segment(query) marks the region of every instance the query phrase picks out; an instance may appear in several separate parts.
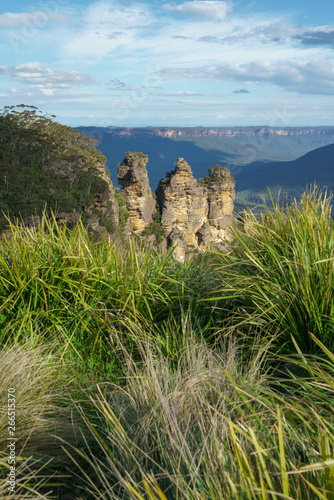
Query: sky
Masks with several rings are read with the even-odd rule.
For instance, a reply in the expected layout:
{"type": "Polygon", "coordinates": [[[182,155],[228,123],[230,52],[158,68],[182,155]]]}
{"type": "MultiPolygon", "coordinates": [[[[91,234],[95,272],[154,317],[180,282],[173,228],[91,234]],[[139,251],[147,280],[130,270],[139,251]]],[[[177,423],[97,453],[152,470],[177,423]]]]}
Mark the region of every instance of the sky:
{"type": "Polygon", "coordinates": [[[300,126],[334,126],[334,2],[330,0],[200,0],[178,1],[165,0],[121,1],[115,0],[83,1],[49,0],[36,2],[18,0],[14,2],[2,1],[0,7],[0,107],[23,104],[36,106],[44,113],[55,115],[60,123],[72,126],[115,126],[128,127],[157,126],[182,127],[187,126],[222,127],[264,125],[279,127],[300,126]]]}

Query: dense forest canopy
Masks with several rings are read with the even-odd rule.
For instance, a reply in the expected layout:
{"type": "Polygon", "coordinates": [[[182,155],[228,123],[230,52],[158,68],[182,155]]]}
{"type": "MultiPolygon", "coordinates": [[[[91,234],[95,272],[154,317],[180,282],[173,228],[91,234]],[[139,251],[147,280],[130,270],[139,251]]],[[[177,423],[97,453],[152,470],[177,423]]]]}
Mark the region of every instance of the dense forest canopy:
{"type": "Polygon", "coordinates": [[[81,211],[83,207],[90,206],[97,192],[102,193],[108,188],[107,184],[98,174],[98,165],[105,165],[106,159],[95,147],[97,140],[92,137],[87,137],[82,133],[54,121],[55,116],[41,113],[35,106],[20,106],[6,106],[0,113],[0,229],[5,227],[7,223],[5,214],[12,218],[19,217],[26,217],[32,214],[41,214],[44,208],[55,211],[81,211]]]}

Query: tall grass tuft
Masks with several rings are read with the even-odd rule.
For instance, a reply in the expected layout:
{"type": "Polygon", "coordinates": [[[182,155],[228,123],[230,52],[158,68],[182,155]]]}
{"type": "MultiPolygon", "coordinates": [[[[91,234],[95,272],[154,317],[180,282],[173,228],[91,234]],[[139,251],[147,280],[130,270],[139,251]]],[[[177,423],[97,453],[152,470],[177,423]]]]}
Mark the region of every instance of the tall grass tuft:
{"type": "Polygon", "coordinates": [[[69,408],[65,409],[62,400],[61,387],[64,382],[63,368],[58,358],[50,353],[50,349],[27,345],[4,347],[0,350],[0,404],[1,408],[0,419],[0,497],[17,499],[34,498],[49,498],[51,494],[45,493],[53,489],[48,483],[61,483],[63,479],[53,478],[50,482],[50,477],[55,474],[60,463],[64,463],[64,455],[58,442],[52,435],[61,431],[64,437],[75,443],[73,439],[73,428],[69,416],[69,408]],[[8,490],[7,475],[13,462],[8,463],[9,457],[9,450],[7,446],[12,439],[8,432],[14,428],[16,483],[15,493],[8,490]],[[15,397],[15,408],[10,410],[15,413],[15,424],[9,430],[8,405],[8,388],[15,397]]]}
{"type": "MultiPolygon", "coordinates": [[[[195,303],[200,291],[209,285],[204,280],[205,272],[188,264],[185,268],[173,260],[172,251],[163,256],[150,249],[144,249],[140,244],[130,243],[125,247],[109,243],[107,238],[94,244],[80,221],[71,232],[64,226],[59,226],[54,218],[48,219],[45,215],[39,227],[34,229],[11,224],[9,234],[3,236],[0,247],[0,342],[17,342],[35,339],[38,344],[42,339],[56,341],[66,357],[68,353],[75,356],[79,364],[118,376],[122,369],[116,355],[117,351],[116,338],[123,331],[123,343],[127,339],[129,349],[133,348],[132,336],[134,332],[132,325],[139,324],[144,332],[160,332],[156,339],[168,347],[168,342],[163,337],[164,325],[181,315],[190,302],[195,303]],[[110,341],[115,345],[110,350],[110,341]]],[[[209,306],[205,315],[203,306],[197,317],[202,326],[206,323],[212,323],[209,306]]]]}
{"type": "Polygon", "coordinates": [[[299,203],[295,200],[283,207],[281,203],[272,201],[272,206],[265,205],[263,214],[258,217],[247,211],[244,217],[245,231],[241,229],[233,229],[236,244],[229,255],[220,255],[224,265],[220,266],[221,278],[221,297],[227,301],[229,311],[226,320],[233,324],[232,329],[256,329],[262,333],[264,340],[273,334],[279,334],[277,346],[288,351],[296,351],[296,343],[303,353],[314,353],[319,350],[317,344],[312,340],[311,332],[331,350],[334,346],[334,283],[333,279],[334,261],[334,230],[331,212],[331,196],[315,187],[310,191],[305,191],[299,203]]]}
{"type": "MultiPolygon", "coordinates": [[[[333,361],[323,351],[323,358],[306,360],[309,365],[309,376],[292,386],[276,379],[276,391],[269,388],[267,373],[263,369],[266,352],[254,352],[247,364],[241,362],[237,345],[232,343],[221,353],[214,352],[205,345],[190,341],[178,354],[178,367],[165,355],[157,356],[149,346],[143,345],[144,369],[129,358],[126,385],[121,387],[103,385],[91,397],[99,419],[92,420],[82,411],[83,418],[100,447],[100,452],[80,452],[96,473],[87,474],[82,466],[81,473],[86,479],[92,498],[107,499],[199,499],[216,500],[225,498],[256,499],[332,499],[334,494],[333,482],[334,464],[334,426],[329,402],[333,395],[333,361]],[[323,383],[314,375],[317,370],[323,370],[323,383]],[[319,397],[324,402],[320,408],[316,404],[319,397]]],[[[297,362],[305,363],[305,357],[297,362]]],[[[74,451],[67,447],[68,454],[74,451]]]]}

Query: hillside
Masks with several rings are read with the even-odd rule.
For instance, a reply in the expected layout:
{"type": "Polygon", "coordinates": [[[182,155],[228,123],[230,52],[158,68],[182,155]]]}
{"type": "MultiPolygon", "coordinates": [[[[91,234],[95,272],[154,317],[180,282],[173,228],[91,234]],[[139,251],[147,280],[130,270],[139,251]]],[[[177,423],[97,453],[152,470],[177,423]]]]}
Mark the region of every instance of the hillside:
{"type": "Polygon", "coordinates": [[[106,158],[95,147],[96,141],[73,129],[53,121],[54,116],[44,115],[34,107],[22,105],[15,107],[6,107],[0,113],[0,231],[8,225],[7,216],[11,219],[22,218],[32,225],[36,225],[45,209],[56,213],[57,220],[73,224],[82,216],[88,226],[97,233],[107,230],[117,236],[117,230],[119,210],[109,172],[106,168],[106,158]]]}
{"type": "Polygon", "coordinates": [[[240,204],[244,201],[255,203],[260,203],[263,195],[268,196],[268,186],[275,196],[280,188],[290,197],[298,196],[304,190],[306,185],[315,183],[321,187],[325,186],[330,190],[334,191],[334,143],[312,151],[293,161],[283,162],[271,162],[267,163],[259,162],[255,162],[245,167],[241,167],[233,172],[237,182],[237,200],[240,204]]]}

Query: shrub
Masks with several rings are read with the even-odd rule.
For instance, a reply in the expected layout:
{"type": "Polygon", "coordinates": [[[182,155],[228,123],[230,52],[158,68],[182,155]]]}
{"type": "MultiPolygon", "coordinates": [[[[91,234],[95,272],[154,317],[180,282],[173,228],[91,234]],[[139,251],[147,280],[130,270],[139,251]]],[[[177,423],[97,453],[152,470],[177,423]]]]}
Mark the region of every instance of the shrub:
{"type": "Polygon", "coordinates": [[[265,204],[264,208],[265,212],[259,217],[253,215],[251,211],[247,211],[244,216],[245,231],[236,228],[232,230],[236,242],[229,255],[219,254],[224,264],[220,267],[221,277],[221,292],[230,310],[225,321],[233,323],[232,329],[255,328],[262,333],[264,341],[274,333],[279,333],[277,348],[295,351],[297,344],[303,353],[317,352],[318,347],[311,339],[311,332],[331,350],[334,346],[334,294],[333,279],[334,231],[331,213],[331,197],[313,187],[313,191],[305,191],[299,203],[295,200],[284,207],[278,202],[272,202],[272,208],[265,204]]]}
{"type": "Polygon", "coordinates": [[[117,203],[118,201],[119,209],[119,224],[118,228],[121,236],[124,238],[124,234],[126,223],[129,217],[129,212],[127,211],[125,202],[119,192],[115,190],[115,196],[117,203]]]}

